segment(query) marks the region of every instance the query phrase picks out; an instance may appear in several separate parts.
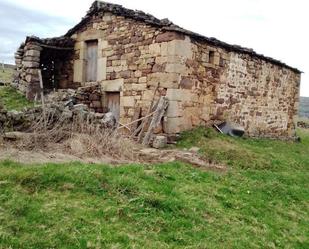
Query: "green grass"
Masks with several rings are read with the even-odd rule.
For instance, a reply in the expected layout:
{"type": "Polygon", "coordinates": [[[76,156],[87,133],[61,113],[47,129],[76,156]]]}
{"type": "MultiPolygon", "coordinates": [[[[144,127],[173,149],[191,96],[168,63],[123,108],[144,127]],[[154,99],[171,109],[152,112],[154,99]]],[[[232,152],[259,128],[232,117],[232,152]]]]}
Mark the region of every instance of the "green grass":
{"type": "Polygon", "coordinates": [[[2,65],[0,65],[0,82],[9,83],[11,82],[13,78],[14,70],[13,68],[5,68],[3,72],[2,65]]]}
{"type": "Polygon", "coordinates": [[[301,132],[302,143],[289,143],[265,140],[235,139],[218,135],[209,130],[198,129],[193,132],[184,134],[180,146],[187,147],[194,145],[201,146],[203,154],[217,161],[228,163],[230,167],[227,173],[206,172],[181,163],[169,163],[153,165],[131,165],[116,167],[104,165],[89,165],[78,163],[63,164],[23,165],[8,161],[0,163],[0,248],[238,248],[309,248],[309,170],[309,132],[301,132]],[[220,147],[224,151],[216,154],[214,146],[220,147]]]}
{"type": "Polygon", "coordinates": [[[9,86],[0,86],[0,103],[2,103],[7,110],[20,110],[24,108],[25,107],[30,107],[34,105],[33,102],[28,101],[25,96],[20,93],[15,89],[9,86]]]}
{"type": "Polygon", "coordinates": [[[199,128],[192,131],[183,132],[178,147],[185,148],[196,146],[200,148],[200,152],[208,159],[215,162],[223,163],[238,169],[255,169],[262,170],[262,169],[274,171],[303,169],[305,164],[309,171],[309,135],[307,130],[299,130],[298,135],[302,139],[301,143],[293,142],[285,142],[276,140],[264,139],[233,138],[225,135],[219,134],[212,129],[199,128]]]}

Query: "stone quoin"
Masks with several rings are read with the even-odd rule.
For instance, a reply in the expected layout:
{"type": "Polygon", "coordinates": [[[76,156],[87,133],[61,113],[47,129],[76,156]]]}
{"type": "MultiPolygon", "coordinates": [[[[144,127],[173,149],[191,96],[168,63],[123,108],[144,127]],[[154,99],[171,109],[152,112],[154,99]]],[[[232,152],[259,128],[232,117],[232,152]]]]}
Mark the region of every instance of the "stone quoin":
{"type": "Polygon", "coordinates": [[[299,91],[301,71],[274,59],[258,54],[251,49],[225,43],[214,38],[209,38],[184,29],[166,19],[160,20],[144,12],[131,10],[118,5],[99,1],[95,1],[85,17],[62,37],[43,39],[31,36],[21,45],[15,54],[17,70],[16,80],[18,88],[26,94],[27,98],[34,99],[40,92],[38,70],[41,69],[45,91],[56,89],[73,89],[90,87],[90,90],[85,90],[82,95],[87,105],[98,112],[111,111],[117,116],[117,120],[123,124],[129,123],[146,115],[153,98],[157,101],[162,95],[167,97],[169,105],[162,123],[161,129],[156,129],[160,133],[171,135],[199,126],[207,126],[224,121],[234,122],[244,127],[246,136],[280,138],[287,139],[295,137],[295,128],[299,99],[299,91]]]}

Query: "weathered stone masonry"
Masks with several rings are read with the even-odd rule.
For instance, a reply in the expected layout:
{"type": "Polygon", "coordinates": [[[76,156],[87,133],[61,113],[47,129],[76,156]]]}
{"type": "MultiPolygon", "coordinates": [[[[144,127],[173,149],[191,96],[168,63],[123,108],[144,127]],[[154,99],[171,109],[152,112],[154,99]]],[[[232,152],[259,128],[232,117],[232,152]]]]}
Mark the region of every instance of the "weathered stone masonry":
{"type": "MultiPolygon", "coordinates": [[[[67,40],[64,47],[68,48],[69,40],[74,40],[74,48],[59,60],[57,54],[54,61],[62,65],[55,70],[57,77],[57,88],[93,87],[98,85],[101,90],[101,97],[96,96],[88,97],[87,104],[97,111],[107,111],[109,107],[109,95],[119,93],[119,121],[124,124],[146,115],[154,95],[156,100],[161,96],[166,96],[169,100],[169,106],[163,124],[155,132],[172,134],[201,125],[210,125],[226,120],[235,122],[245,127],[248,136],[290,138],[295,137],[295,129],[294,124],[298,106],[300,75],[300,71],[273,59],[257,54],[252,50],[230,45],[219,41],[213,38],[208,38],[183,29],[166,20],[159,20],[152,16],[142,12],[129,10],[121,6],[95,1],[85,18],[65,35],[61,39],[67,40]],[[88,83],[86,79],[87,55],[87,43],[94,40],[97,44],[97,61],[96,80],[88,83]]],[[[24,47],[18,50],[16,63],[19,69],[19,85],[24,86],[33,94],[33,88],[37,87],[37,81],[35,77],[30,79],[34,69],[39,67],[36,62],[40,56],[39,52],[32,53],[33,58],[30,64],[26,62],[29,55],[29,40],[24,47]]],[[[45,44],[46,40],[40,43],[45,44]]]]}

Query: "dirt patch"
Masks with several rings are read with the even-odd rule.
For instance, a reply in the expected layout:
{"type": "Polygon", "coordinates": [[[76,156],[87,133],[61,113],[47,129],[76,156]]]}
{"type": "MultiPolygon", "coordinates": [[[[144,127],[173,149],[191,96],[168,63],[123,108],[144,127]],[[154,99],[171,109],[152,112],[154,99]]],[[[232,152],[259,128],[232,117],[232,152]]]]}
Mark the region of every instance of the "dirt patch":
{"type": "Polygon", "coordinates": [[[225,172],[227,169],[226,165],[215,163],[204,159],[197,151],[193,151],[174,149],[163,149],[163,150],[151,148],[145,148],[139,151],[139,156],[140,160],[145,162],[152,163],[162,163],[166,162],[179,161],[185,163],[190,164],[195,167],[199,168],[203,170],[213,170],[223,172],[225,172]]]}
{"type": "Polygon", "coordinates": [[[89,154],[85,148],[85,144],[80,142],[82,140],[68,140],[62,143],[58,143],[48,144],[40,149],[36,147],[30,150],[22,149],[16,141],[2,141],[0,143],[0,161],[5,160],[11,160],[22,163],[29,164],[56,163],[64,163],[76,161],[85,163],[117,165],[135,163],[149,164],[170,162],[177,161],[183,162],[189,164],[202,170],[213,170],[223,172],[227,170],[226,166],[211,162],[201,157],[197,151],[193,151],[174,149],[157,149],[145,147],[141,147],[139,144],[131,143],[129,144],[132,146],[131,151],[132,155],[128,157],[115,157],[114,155],[102,154],[99,156],[89,156],[89,154]]]}
{"type": "Polygon", "coordinates": [[[4,149],[0,149],[0,161],[6,160],[10,160],[26,164],[32,164],[55,163],[65,163],[79,161],[77,162],[87,163],[106,164],[110,164],[114,165],[132,163],[131,161],[122,159],[115,159],[111,157],[103,155],[99,158],[94,157],[90,157],[78,156],[70,154],[58,152],[49,152],[43,151],[37,150],[39,151],[33,151],[22,150],[14,148],[8,148],[4,149]]]}

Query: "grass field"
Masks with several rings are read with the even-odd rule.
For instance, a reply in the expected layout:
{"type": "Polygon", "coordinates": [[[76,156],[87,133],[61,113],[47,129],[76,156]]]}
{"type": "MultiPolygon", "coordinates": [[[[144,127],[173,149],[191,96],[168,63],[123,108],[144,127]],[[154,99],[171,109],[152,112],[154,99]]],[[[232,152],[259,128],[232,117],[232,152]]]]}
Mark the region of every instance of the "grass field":
{"type": "MultiPolygon", "coordinates": [[[[25,107],[33,106],[33,103],[28,101],[25,97],[25,96],[18,92],[13,88],[9,86],[0,86],[0,104],[3,104],[7,110],[20,110],[25,107]]],[[[14,70],[13,68],[5,68],[4,73],[1,66],[0,68],[0,82],[9,83],[12,81],[14,70]]]]}
{"type": "Polygon", "coordinates": [[[24,108],[25,107],[30,107],[34,105],[34,103],[27,100],[25,96],[20,93],[13,88],[9,86],[0,86],[0,103],[4,105],[4,107],[8,110],[20,110],[24,108]]]}
{"type": "Polygon", "coordinates": [[[3,71],[2,66],[1,64],[0,66],[0,82],[9,83],[12,81],[13,77],[14,69],[10,67],[11,68],[5,68],[3,71]]]}
{"type": "Polygon", "coordinates": [[[309,132],[299,131],[302,143],[294,143],[264,140],[236,139],[219,135],[210,130],[198,129],[193,132],[184,133],[179,147],[200,146],[202,154],[214,161],[225,163],[230,166],[227,173],[207,172],[178,162],[153,165],[131,165],[116,167],[105,165],[88,165],[77,163],[58,165],[53,164],[37,165],[21,165],[10,161],[2,162],[0,168],[0,248],[309,248],[309,132]]]}

